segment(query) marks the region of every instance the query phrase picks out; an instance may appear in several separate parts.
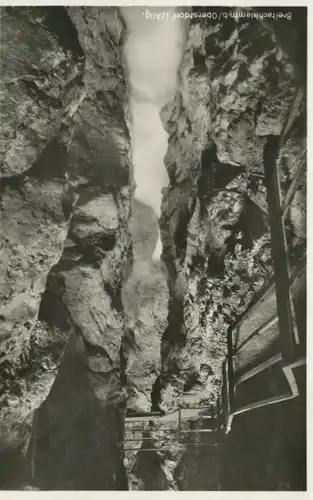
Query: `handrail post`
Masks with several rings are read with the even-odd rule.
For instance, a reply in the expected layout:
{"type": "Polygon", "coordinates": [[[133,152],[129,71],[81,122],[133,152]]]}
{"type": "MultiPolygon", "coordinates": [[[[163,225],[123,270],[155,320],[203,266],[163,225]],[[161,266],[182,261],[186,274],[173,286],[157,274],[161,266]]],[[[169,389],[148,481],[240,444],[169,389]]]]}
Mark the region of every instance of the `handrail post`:
{"type": "Polygon", "coordinates": [[[277,308],[282,356],[286,362],[292,361],[294,354],[294,339],[290,298],[290,288],[287,257],[287,248],[286,237],[282,218],[281,209],[279,174],[277,166],[277,159],[279,151],[279,136],[268,136],[263,155],[265,179],[267,191],[268,215],[271,237],[272,258],[273,262],[276,293],[277,308]]]}
{"type": "Polygon", "coordinates": [[[232,329],[230,325],[227,332],[227,352],[228,352],[227,356],[228,378],[228,386],[229,404],[229,408],[230,414],[233,410],[234,406],[234,383],[233,378],[234,380],[233,367],[233,356],[232,329]]]}

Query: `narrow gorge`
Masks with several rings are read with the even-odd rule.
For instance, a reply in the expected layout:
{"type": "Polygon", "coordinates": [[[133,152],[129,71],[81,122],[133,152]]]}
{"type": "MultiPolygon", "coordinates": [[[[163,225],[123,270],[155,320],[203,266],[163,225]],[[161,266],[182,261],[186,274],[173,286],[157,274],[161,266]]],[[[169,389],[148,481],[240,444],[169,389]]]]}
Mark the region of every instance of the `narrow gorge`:
{"type": "MultiPolygon", "coordinates": [[[[179,408],[205,408],[216,403],[222,383],[222,365],[227,352],[227,332],[267,283],[273,271],[263,159],[266,137],[280,135],[293,100],[306,77],[305,30],[299,29],[306,20],[305,8],[270,8],[285,13],[283,19],[264,19],[259,13],[270,10],[228,7],[153,8],[127,7],[37,7],[1,7],[1,40],[0,293],[0,489],[79,490],[178,490],[194,488],[189,469],[199,467],[199,485],[210,490],[210,459],[173,446],[143,464],[135,451],[127,452],[124,445],[126,412],[159,412],[164,415],[179,408]]],[[[279,152],[283,196],[287,191],[306,145],[306,90],[301,94],[289,137],[279,152]]],[[[287,242],[294,260],[306,246],[306,178],[302,178],[287,216],[287,242]]]]}

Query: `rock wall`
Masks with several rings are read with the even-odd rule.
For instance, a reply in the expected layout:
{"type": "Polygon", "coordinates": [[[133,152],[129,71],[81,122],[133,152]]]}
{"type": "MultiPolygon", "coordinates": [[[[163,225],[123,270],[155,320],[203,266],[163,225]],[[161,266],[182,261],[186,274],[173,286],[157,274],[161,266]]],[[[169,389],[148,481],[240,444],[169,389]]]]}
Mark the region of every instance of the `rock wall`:
{"type": "Polygon", "coordinates": [[[22,446],[26,454],[28,448],[33,411],[45,400],[54,381],[62,354],[67,344],[70,332],[80,339],[85,360],[81,368],[86,375],[95,400],[104,408],[121,401],[123,397],[120,350],[124,329],[124,321],[121,313],[120,286],[126,271],[131,240],[129,226],[131,192],[130,159],[130,141],[126,123],[127,105],[125,74],[120,48],[124,27],[117,8],[51,7],[43,8],[2,8],[3,24],[2,37],[4,77],[1,92],[2,129],[1,212],[1,279],[0,414],[1,426],[0,449],[22,446]]]}
{"type": "MultiPolygon", "coordinates": [[[[166,163],[171,181],[163,200],[161,226],[164,259],[170,276],[169,324],[162,341],[162,370],[159,382],[159,406],[165,410],[179,405],[213,403],[219,390],[222,360],[225,354],[226,329],[246,308],[266,282],[272,270],[267,213],[266,192],[263,175],[263,150],[267,135],[279,135],[294,97],[302,82],[287,54],[269,29],[258,19],[248,19],[228,8],[228,19],[221,22],[199,17],[190,20],[189,35],[180,71],[180,86],[174,101],[163,110],[163,120],[170,137],[166,163]]],[[[287,143],[280,152],[283,195],[290,183],[291,176],[299,163],[305,144],[305,99],[303,96],[287,143]],[[289,155],[289,167],[284,166],[284,158],[289,155]]],[[[305,222],[305,209],[299,209],[298,223],[293,220],[292,214],[299,205],[296,197],[290,212],[291,225],[290,246],[300,245],[296,235],[305,222]]],[[[301,199],[306,195],[302,185],[297,196],[301,199]]],[[[211,11],[199,8],[198,13],[211,11]]]]}
{"type": "MultiPolygon", "coordinates": [[[[263,149],[268,135],[280,135],[292,102],[299,88],[303,93],[289,136],[279,155],[282,196],[286,193],[306,146],[305,111],[305,92],[303,78],[295,63],[294,53],[303,51],[303,45],[298,41],[298,48],[291,49],[285,33],[290,30],[296,40],[295,29],[296,23],[266,24],[255,18],[248,19],[233,9],[206,8],[193,8],[195,16],[189,23],[189,33],[180,69],[180,83],[175,99],[162,110],[162,119],[169,136],[169,145],[165,160],[171,182],[164,192],[160,223],[163,247],[163,259],[167,267],[169,291],[168,324],[161,341],[161,373],[155,382],[153,390],[153,408],[167,412],[179,406],[201,406],[214,404],[220,390],[221,368],[226,352],[226,334],[229,327],[247,308],[267,282],[272,272],[270,239],[267,218],[267,204],[263,168],[263,149]],[[221,22],[208,19],[208,12],[228,12],[228,17],[221,22]]],[[[177,452],[177,445],[159,440],[167,450],[156,453],[153,479],[148,477],[145,458],[148,453],[126,452],[126,465],[130,489],[218,489],[217,455],[190,448],[177,452]]],[[[291,265],[306,243],[305,177],[299,187],[287,217],[286,223],[291,265]]],[[[149,428],[150,446],[156,446],[154,430],[149,428]]],[[[138,442],[135,446],[145,449],[144,443],[138,442]]]]}

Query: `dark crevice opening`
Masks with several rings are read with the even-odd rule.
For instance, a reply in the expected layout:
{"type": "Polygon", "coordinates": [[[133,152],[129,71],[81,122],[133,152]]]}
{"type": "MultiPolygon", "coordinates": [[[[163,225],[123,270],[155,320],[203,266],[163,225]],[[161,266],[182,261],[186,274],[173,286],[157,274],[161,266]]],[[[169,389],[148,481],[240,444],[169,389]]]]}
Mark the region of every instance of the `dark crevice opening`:
{"type": "Polygon", "coordinates": [[[152,387],[151,394],[151,401],[152,405],[151,406],[151,410],[152,412],[156,411],[160,411],[160,392],[162,387],[161,382],[161,378],[162,377],[158,376],[152,387]]]}
{"type": "Polygon", "coordinates": [[[186,250],[187,242],[187,233],[190,216],[188,209],[180,211],[179,216],[179,220],[175,231],[174,238],[175,246],[176,250],[176,254],[178,258],[183,258],[185,254],[186,250]]]}
{"type": "Polygon", "coordinates": [[[3,192],[6,187],[9,186],[16,189],[20,189],[22,186],[30,177],[39,180],[55,180],[53,179],[65,180],[65,173],[67,169],[68,159],[67,151],[65,145],[56,138],[53,138],[43,150],[38,158],[31,167],[21,173],[6,177],[0,178],[0,192],[3,192]]]}
{"type": "Polygon", "coordinates": [[[79,41],[77,30],[72,22],[70,17],[65,7],[61,6],[51,6],[46,9],[47,13],[44,19],[46,25],[52,34],[56,36],[60,44],[65,50],[69,50],[75,55],[79,58],[84,57],[84,51],[83,51],[79,41]]]}
{"type": "Polygon", "coordinates": [[[83,51],[78,38],[78,34],[76,28],[72,22],[65,6],[48,6],[44,7],[38,6],[28,6],[21,9],[21,7],[5,7],[9,15],[17,17],[26,17],[33,21],[38,22],[36,19],[41,19],[38,23],[42,23],[49,31],[53,37],[55,37],[65,52],[70,51],[76,58],[80,58],[84,57],[84,51],[83,51]]]}

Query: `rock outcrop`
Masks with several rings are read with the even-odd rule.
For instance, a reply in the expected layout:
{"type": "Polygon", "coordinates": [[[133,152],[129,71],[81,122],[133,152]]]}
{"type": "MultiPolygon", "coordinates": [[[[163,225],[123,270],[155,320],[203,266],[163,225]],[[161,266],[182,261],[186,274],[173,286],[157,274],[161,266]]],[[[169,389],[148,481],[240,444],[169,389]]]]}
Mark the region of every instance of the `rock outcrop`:
{"type": "MultiPolygon", "coordinates": [[[[159,381],[159,406],[165,410],[179,405],[200,404],[214,401],[219,388],[222,361],[225,353],[226,329],[246,308],[267,281],[272,270],[267,213],[266,191],[263,170],[263,149],[268,135],[280,135],[295,95],[302,84],[293,64],[284,50],[285,45],[279,45],[271,31],[259,19],[251,18],[229,9],[227,20],[220,22],[201,17],[201,13],[211,10],[199,8],[199,17],[190,21],[189,34],[180,71],[180,85],[175,100],[162,111],[163,120],[170,137],[166,163],[171,181],[163,200],[161,223],[163,254],[170,275],[169,324],[162,341],[162,372],[159,381]]],[[[303,92],[288,140],[280,152],[283,196],[290,184],[290,178],[298,165],[305,146],[305,100],[303,92]],[[283,161],[288,154],[288,167],[283,161]]],[[[305,224],[305,210],[302,203],[304,191],[300,188],[290,210],[290,247],[302,245],[298,236],[305,224]]]]}
{"type": "Polygon", "coordinates": [[[2,87],[2,144],[3,154],[1,188],[1,285],[0,408],[1,428],[0,447],[23,446],[26,453],[30,437],[32,414],[48,395],[57,373],[59,363],[71,332],[81,339],[85,362],[84,370],[94,397],[104,408],[123,399],[120,350],[124,329],[123,316],[121,312],[120,287],[124,277],[131,241],[129,229],[131,190],[129,133],[126,125],[125,74],[120,49],[124,28],[117,8],[50,7],[46,8],[3,8],[2,13],[5,19],[2,35],[4,80],[2,87]]]}
{"type": "MultiPolygon", "coordinates": [[[[168,325],[163,335],[161,347],[162,372],[154,384],[153,406],[166,412],[181,406],[198,406],[214,404],[220,390],[221,365],[226,353],[226,335],[228,327],[243,313],[267,282],[272,272],[266,193],[263,168],[263,149],[268,135],[280,135],[294,97],[303,84],[285,43],[281,43],[282,27],[268,26],[258,19],[222,7],[222,23],[209,18],[207,12],[216,13],[218,9],[199,8],[192,11],[199,15],[190,21],[188,38],[180,69],[180,83],[175,99],[162,110],[162,119],[169,136],[169,145],[165,161],[171,181],[163,196],[160,223],[163,247],[163,259],[167,266],[169,291],[168,325]]],[[[135,490],[155,488],[162,489],[215,489],[219,487],[216,455],[188,448],[184,451],[177,443],[173,443],[156,436],[152,426],[145,431],[152,441],[137,441],[134,446],[142,452],[126,451],[126,466],[130,488],[135,490]],[[163,451],[155,451],[154,478],[148,477],[144,447],[164,447],[163,451]]],[[[299,105],[289,137],[279,154],[282,195],[285,195],[305,149],[305,97],[300,95],[299,105]]],[[[303,179],[287,216],[287,234],[291,259],[305,243],[305,179],[303,179]]]]}
{"type": "Polygon", "coordinates": [[[131,229],[133,248],[133,262],[131,271],[122,288],[122,300],[125,319],[125,333],[123,341],[123,352],[125,364],[125,373],[127,381],[127,409],[134,411],[142,411],[149,412],[152,408],[152,392],[154,384],[160,374],[161,366],[161,339],[167,325],[168,295],[167,276],[163,264],[159,261],[153,261],[152,257],[158,236],[158,226],[157,218],[152,208],[145,205],[135,199],[133,203],[133,208],[131,220],[131,229]]]}

